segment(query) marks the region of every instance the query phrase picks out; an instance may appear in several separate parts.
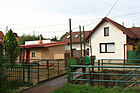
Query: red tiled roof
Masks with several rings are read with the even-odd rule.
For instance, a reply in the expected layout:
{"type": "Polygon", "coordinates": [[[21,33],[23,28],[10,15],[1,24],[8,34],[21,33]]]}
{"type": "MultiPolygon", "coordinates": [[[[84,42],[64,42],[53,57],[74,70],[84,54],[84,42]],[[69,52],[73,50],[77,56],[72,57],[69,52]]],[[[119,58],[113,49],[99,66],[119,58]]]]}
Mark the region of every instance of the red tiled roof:
{"type": "MultiPolygon", "coordinates": [[[[72,32],[72,42],[75,43],[80,43],[80,32],[72,32]],[[74,36],[78,35],[77,36],[77,37],[74,36]]],[[[66,33],[62,40],[63,41],[68,42],[66,43],[70,43],[70,38],[68,38],[66,37],[70,35],[70,31],[69,33],[66,33]]],[[[89,37],[89,34],[92,32],[90,31],[85,31],[85,39],[88,35],[89,37]]],[[[81,37],[82,43],[84,39],[82,38],[84,37],[81,37]]],[[[81,35],[83,35],[83,31],[82,30],[81,35]]]]}
{"type": "Polygon", "coordinates": [[[140,38],[140,27],[134,27],[130,28],[127,28],[134,33],[137,37],[139,40],[140,38]]]}
{"type": "Polygon", "coordinates": [[[137,37],[134,32],[133,32],[129,29],[125,27],[114,21],[106,17],[104,17],[99,23],[92,31],[91,34],[86,38],[87,40],[90,36],[92,34],[105,22],[109,22],[115,26],[123,32],[128,36],[133,39],[136,39],[137,37]]]}
{"type": "Polygon", "coordinates": [[[47,43],[41,44],[37,44],[25,45],[20,45],[20,48],[24,47],[27,48],[31,48],[44,47],[48,47],[55,46],[68,44],[65,42],[54,42],[52,43],[47,43]]]}

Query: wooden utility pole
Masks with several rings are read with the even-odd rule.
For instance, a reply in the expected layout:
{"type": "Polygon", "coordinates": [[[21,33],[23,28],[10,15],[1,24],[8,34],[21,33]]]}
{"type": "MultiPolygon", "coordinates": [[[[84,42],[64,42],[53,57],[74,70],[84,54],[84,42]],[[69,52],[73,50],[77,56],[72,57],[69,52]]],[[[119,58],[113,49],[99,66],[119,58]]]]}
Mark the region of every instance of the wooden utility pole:
{"type": "Polygon", "coordinates": [[[71,23],[71,19],[69,19],[69,24],[70,36],[70,47],[71,57],[73,57],[73,53],[72,46],[72,36],[71,23]]]}
{"type": "Polygon", "coordinates": [[[85,49],[85,36],[84,25],[83,27],[83,39],[84,51],[84,56],[86,56],[85,49]]]}
{"type": "Polygon", "coordinates": [[[90,53],[92,57],[92,49],[91,38],[91,34],[89,39],[90,45],[90,53]]]}
{"type": "Polygon", "coordinates": [[[81,34],[81,26],[79,26],[80,36],[80,42],[81,54],[81,58],[82,56],[82,45],[81,34]]]}

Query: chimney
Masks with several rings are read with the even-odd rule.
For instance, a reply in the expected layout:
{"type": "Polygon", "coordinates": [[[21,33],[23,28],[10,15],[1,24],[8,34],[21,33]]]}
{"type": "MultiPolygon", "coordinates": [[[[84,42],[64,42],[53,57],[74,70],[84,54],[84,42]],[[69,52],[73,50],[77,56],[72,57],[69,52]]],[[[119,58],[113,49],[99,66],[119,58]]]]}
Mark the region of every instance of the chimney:
{"type": "Polygon", "coordinates": [[[38,44],[43,44],[42,40],[40,40],[39,39],[38,44]]]}
{"type": "Polygon", "coordinates": [[[123,27],[124,26],[124,22],[122,22],[123,27]]]}

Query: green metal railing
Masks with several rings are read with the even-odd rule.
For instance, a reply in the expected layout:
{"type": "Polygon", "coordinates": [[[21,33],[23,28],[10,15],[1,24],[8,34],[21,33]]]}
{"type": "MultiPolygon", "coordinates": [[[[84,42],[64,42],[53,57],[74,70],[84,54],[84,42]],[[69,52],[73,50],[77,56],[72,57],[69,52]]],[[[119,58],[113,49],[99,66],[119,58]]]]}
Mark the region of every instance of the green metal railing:
{"type": "Polygon", "coordinates": [[[45,80],[47,80],[61,75],[67,73],[66,66],[66,60],[64,59],[30,59],[30,62],[31,63],[25,63],[25,60],[29,60],[29,59],[22,59],[22,62],[21,62],[17,61],[20,60],[18,58],[16,63],[17,64],[11,65],[10,63],[10,59],[5,59],[3,65],[5,64],[7,65],[6,69],[7,74],[8,78],[7,76],[8,81],[12,81],[11,82],[15,81],[15,82],[19,81],[23,83],[30,84],[36,84],[45,80]]]}
{"type": "Polygon", "coordinates": [[[101,59],[103,60],[98,60],[98,63],[97,64],[93,66],[94,65],[71,65],[69,70],[68,77],[68,82],[75,83],[80,82],[81,84],[81,81],[87,82],[88,84],[93,86],[94,85],[98,85],[95,83],[99,82],[103,83],[99,85],[103,85],[103,84],[108,82],[113,83],[116,85],[114,86],[125,87],[133,83],[140,83],[140,81],[138,80],[133,80],[133,77],[140,77],[140,63],[129,63],[130,60],[131,60],[131,62],[135,60],[140,61],[140,59],[131,59],[126,60],[121,59],[101,59]],[[77,71],[73,71],[73,68],[86,68],[86,73],[83,73],[82,70],[77,71]],[[107,77],[114,77],[117,79],[104,79],[107,77]],[[83,78],[82,75],[86,75],[86,78],[83,78]],[[78,75],[77,77],[73,78],[72,76],[76,75],[74,76],[78,75]],[[91,70],[91,68],[94,68],[94,71],[91,70]],[[113,62],[111,61],[116,61],[117,60],[117,62],[113,62]],[[123,62],[118,62],[118,61],[122,61],[123,62]],[[104,72],[104,71],[108,71],[109,72],[104,72]],[[108,61],[110,62],[107,62],[108,61]],[[96,78],[97,77],[99,78],[96,78]]]}

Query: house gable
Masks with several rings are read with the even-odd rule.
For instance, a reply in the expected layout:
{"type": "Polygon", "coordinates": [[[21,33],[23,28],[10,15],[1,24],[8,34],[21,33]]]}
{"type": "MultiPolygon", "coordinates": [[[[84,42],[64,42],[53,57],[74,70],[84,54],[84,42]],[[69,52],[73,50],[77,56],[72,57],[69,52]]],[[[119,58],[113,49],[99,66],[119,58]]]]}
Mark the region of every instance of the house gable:
{"type": "Polygon", "coordinates": [[[111,23],[107,21],[104,21],[103,23],[99,25],[91,36],[92,53],[93,56],[96,56],[96,59],[116,59],[120,58],[118,59],[123,59],[124,55],[124,50],[123,52],[124,44],[126,44],[126,41],[127,35],[123,32],[117,27],[111,23]],[[110,53],[112,52],[108,53],[103,53],[99,52],[101,51],[101,44],[114,44],[114,52],[110,53]],[[107,27],[109,28],[109,36],[104,36],[104,28],[107,27]]]}
{"type": "Polygon", "coordinates": [[[99,23],[92,31],[90,35],[85,38],[85,40],[88,40],[91,35],[96,31],[97,31],[97,30],[104,22],[108,22],[115,26],[116,27],[125,34],[129,37],[133,39],[139,38],[131,31],[131,30],[121,25],[110,19],[106,17],[104,17],[99,23]]]}

